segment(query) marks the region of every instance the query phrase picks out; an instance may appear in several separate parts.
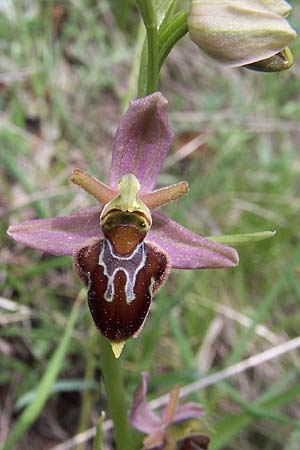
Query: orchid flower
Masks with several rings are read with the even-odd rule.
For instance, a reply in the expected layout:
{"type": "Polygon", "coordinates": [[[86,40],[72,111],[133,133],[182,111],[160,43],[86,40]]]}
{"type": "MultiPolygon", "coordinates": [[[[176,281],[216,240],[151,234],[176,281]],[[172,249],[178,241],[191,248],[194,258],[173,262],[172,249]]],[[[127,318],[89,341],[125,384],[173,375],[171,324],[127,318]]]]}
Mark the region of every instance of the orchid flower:
{"type": "Polygon", "coordinates": [[[152,298],[167,278],[171,267],[182,269],[224,268],[236,266],[238,262],[237,252],[232,248],[197,235],[164,215],[153,210],[177,199],[188,192],[188,183],[184,182],[152,191],[173,138],[173,133],[169,125],[166,110],[167,102],[161,93],[157,92],[146,97],[133,100],[119,125],[114,142],[111,167],[108,186],[79,169],[74,170],[70,179],[94,197],[101,206],[84,209],[67,216],[45,219],[31,220],[9,226],[8,234],[17,241],[30,247],[56,255],[73,255],[75,271],[88,289],[88,302],[93,319],[102,334],[111,341],[115,356],[119,356],[126,340],[138,335],[148,314],[152,298]]]}
{"type": "Polygon", "coordinates": [[[173,450],[176,448],[179,450],[207,450],[210,440],[208,436],[194,431],[195,428],[201,428],[201,420],[204,415],[204,411],[202,407],[196,403],[190,402],[178,405],[179,393],[179,389],[177,386],[171,391],[168,403],[163,411],[160,415],[154,413],[149,405],[146,401],[146,397],[149,380],[149,374],[143,371],[142,376],[142,383],[137,389],[134,395],[130,416],[131,425],[136,429],[147,435],[143,441],[143,450],[173,450]]]}

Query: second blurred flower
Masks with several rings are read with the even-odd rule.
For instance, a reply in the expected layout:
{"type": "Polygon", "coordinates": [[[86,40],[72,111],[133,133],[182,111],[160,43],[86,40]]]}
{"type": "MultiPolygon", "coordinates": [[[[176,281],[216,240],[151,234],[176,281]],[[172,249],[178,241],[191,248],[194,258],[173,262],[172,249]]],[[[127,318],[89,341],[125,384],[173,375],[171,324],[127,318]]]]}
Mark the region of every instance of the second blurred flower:
{"type": "MultiPolygon", "coordinates": [[[[274,57],[288,46],[296,38],[296,32],[289,24],[286,18],[291,9],[290,5],[283,0],[192,0],[188,20],[188,25],[191,39],[208,55],[221,63],[231,67],[248,66],[253,63],[274,57]]],[[[276,70],[283,70],[279,68],[277,63],[276,70]]],[[[285,64],[285,69],[291,65],[285,64]]],[[[264,70],[262,65],[260,70],[264,70]]]]}

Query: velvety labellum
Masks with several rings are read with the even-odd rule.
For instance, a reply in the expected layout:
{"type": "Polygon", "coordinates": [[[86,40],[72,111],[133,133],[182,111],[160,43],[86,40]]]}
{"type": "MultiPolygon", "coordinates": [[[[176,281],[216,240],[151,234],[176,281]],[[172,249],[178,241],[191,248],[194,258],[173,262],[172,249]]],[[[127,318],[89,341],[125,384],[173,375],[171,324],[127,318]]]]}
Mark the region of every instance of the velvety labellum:
{"type": "Polygon", "coordinates": [[[133,251],[125,256],[117,253],[111,241],[106,239],[89,241],[76,251],[74,255],[75,267],[79,275],[88,287],[88,303],[95,323],[103,335],[113,342],[121,342],[136,335],[140,330],[149,311],[152,297],[166,278],[168,273],[168,259],[165,253],[155,245],[144,241],[140,242],[133,251]]]}

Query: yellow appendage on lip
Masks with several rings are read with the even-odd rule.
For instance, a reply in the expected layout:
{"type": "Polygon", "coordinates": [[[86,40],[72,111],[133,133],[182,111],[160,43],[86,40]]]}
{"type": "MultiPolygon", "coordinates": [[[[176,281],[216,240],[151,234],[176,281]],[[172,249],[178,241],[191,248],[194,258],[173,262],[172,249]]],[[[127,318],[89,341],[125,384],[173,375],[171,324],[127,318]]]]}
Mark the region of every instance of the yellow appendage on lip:
{"type": "Polygon", "coordinates": [[[113,351],[115,358],[119,358],[125,345],[125,341],[120,341],[122,342],[111,342],[112,351],[113,351]]]}

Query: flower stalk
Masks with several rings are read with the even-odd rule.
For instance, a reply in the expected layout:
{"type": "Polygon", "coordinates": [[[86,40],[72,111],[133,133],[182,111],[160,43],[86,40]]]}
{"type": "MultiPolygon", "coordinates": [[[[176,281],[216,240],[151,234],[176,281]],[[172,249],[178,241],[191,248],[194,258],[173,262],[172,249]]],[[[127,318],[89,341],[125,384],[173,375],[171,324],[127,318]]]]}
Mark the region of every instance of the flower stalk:
{"type": "MultiPolygon", "coordinates": [[[[90,333],[88,339],[88,346],[86,354],[86,364],[84,378],[87,382],[94,379],[95,365],[95,358],[97,346],[97,340],[98,334],[97,329],[93,326],[90,320],[90,333]]],[[[90,422],[90,412],[92,408],[94,401],[94,396],[90,390],[86,388],[82,393],[78,433],[85,431],[88,427],[90,422]]],[[[84,444],[79,444],[76,448],[76,450],[84,450],[84,444]]]]}
{"type": "MultiPolygon", "coordinates": [[[[153,5],[152,0],[137,0],[137,4],[139,8],[146,30],[147,34],[147,70],[146,85],[139,88],[143,91],[138,93],[141,97],[155,92],[158,88],[159,66],[158,37],[157,23],[156,14],[153,5]]],[[[143,69],[142,67],[145,63],[145,49],[141,58],[140,75],[143,69]]]]}
{"type": "Polygon", "coordinates": [[[122,374],[122,370],[120,360],[116,359],[114,355],[109,341],[100,335],[100,350],[102,374],[109,408],[112,418],[114,424],[114,428],[116,447],[117,450],[132,450],[130,426],[128,420],[127,406],[125,398],[125,391],[122,374]]]}

